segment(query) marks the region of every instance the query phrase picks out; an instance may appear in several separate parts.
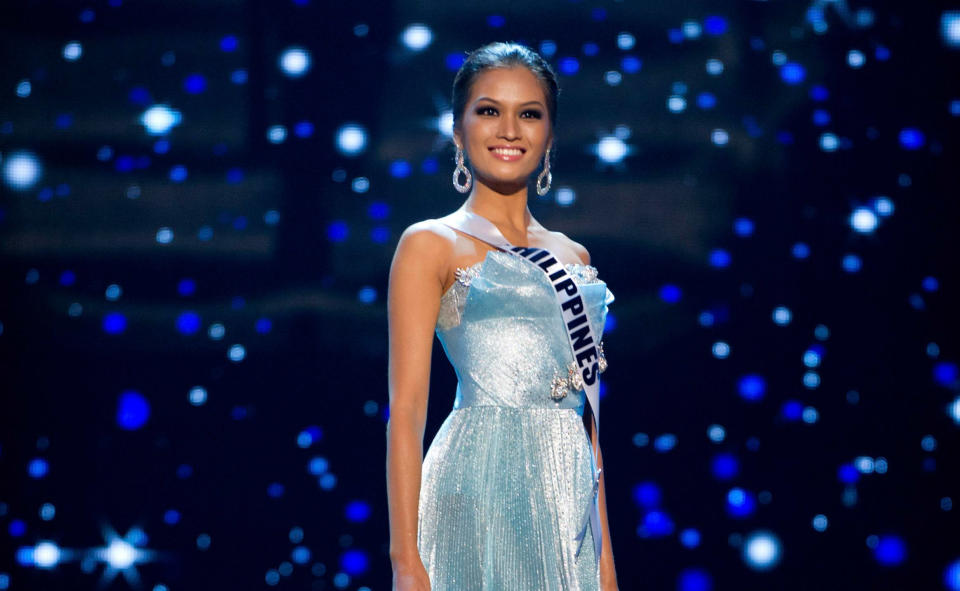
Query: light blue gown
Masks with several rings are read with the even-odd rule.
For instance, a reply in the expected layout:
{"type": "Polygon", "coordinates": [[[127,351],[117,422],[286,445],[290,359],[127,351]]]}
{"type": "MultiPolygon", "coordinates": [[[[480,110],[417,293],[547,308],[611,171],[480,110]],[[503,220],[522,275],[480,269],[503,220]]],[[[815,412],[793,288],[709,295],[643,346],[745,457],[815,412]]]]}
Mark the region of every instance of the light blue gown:
{"type": "MultiPolygon", "coordinates": [[[[564,376],[573,357],[550,279],[536,266],[509,253],[491,250],[483,261],[458,272],[458,280],[442,297],[436,331],[458,378],[455,402],[426,453],[423,464],[419,508],[418,548],[434,591],[586,591],[599,589],[599,574],[593,535],[585,520],[594,501],[594,464],[583,419],[585,393],[572,391],[558,402],[551,398],[551,383],[557,371],[564,376]],[[585,531],[582,545],[574,539],[585,531]]],[[[601,337],[612,294],[590,265],[565,266],[579,286],[595,336],[601,337]]]]}

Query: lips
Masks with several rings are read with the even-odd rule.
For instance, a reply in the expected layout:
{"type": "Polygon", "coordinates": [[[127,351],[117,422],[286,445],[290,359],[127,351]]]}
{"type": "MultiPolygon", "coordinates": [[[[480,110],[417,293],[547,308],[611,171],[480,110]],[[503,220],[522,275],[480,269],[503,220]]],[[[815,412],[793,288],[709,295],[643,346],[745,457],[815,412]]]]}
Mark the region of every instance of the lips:
{"type": "Polygon", "coordinates": [[[495,146],[488,149],[494,157],[504,161],[514,161],[520,159],[525,152],[525,149],[517,147],[505,146],[495,146]]]}

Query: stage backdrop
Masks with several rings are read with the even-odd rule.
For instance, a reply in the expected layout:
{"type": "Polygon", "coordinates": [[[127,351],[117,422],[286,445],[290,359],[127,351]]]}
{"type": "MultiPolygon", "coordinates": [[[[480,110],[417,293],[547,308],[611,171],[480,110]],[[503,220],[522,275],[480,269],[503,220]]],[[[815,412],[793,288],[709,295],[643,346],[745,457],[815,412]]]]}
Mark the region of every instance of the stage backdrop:
{"type": "MultiPolygon", "coordinates": [[[[130,0],[7,0],[0,5],[0,290],[0,589],[242,589],[387,590],[390,579],[385,474],[387,273],[396,241],[407,224],[455,210],[463,197],[452,188],[450,84],[467,51],[494,40],[523,42],[540,51],[559,72],[561,88],[552,191],[529,202],[534,217],[584,244],[616,299],[608,317],[602,396],[608,512],[621,589],[693,591],[745,589],[960,589],[957,457],[960,422],[957,175],[959,115],[960,11],[922,2],[799,1],[653,2],[600,0],[476,1],[130,0]]],[[[456,379],[437,344],[425,447],[452,406],[456,379]]]]}

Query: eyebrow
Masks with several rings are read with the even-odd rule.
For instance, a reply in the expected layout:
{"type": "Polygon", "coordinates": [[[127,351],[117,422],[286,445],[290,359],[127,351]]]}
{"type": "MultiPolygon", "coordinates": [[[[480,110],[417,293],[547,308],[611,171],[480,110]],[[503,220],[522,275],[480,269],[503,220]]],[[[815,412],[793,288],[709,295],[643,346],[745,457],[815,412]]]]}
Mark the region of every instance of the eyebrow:
{"type": "MultiPolygon", "coordinates": [[[[492,102],[496,104],[500,104],[500,102],[487,96],[482,96],[477,98],[474,102],[478,102],[482,100],[486,100],[492,102]]],[[[531,104],[538,105],[545,108],[542,102],[534,100],[535,101],[528,101],[520,104],[520,106],[530,105],[531,104]]]]}

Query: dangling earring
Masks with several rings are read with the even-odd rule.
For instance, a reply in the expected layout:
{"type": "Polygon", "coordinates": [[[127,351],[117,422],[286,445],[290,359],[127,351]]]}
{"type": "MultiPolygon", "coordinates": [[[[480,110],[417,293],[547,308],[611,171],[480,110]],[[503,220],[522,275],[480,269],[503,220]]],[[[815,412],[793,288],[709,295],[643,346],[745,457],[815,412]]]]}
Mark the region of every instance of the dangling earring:
{"type": "Polygon", "coordinates": [[[552,174],[550,171],[550,162],[549,158],[550,154],[550,148],[548,147],[545,153],[544,162],[544,167],[537,179],[536,189],[539,196],[544,196],[550,189],[552,181],[552,174]],[[546,186],[542,186],[543,179],[546,178],[546,186]]]}
{"type": "Polygon", "coordinates": [[[463,151],[459,145],[457,145],[455,158],[456,162],[456,167],[453,173],[452,183],[458,192],[462,193],[466,193],[470,190],[472,182],[472,176],[470,172],[464,164],[464,156],[463,151]],[[460,185],[459,178],[462,173],[465,177],[465,182],[460,185]]]}

